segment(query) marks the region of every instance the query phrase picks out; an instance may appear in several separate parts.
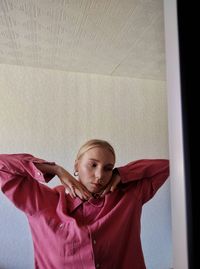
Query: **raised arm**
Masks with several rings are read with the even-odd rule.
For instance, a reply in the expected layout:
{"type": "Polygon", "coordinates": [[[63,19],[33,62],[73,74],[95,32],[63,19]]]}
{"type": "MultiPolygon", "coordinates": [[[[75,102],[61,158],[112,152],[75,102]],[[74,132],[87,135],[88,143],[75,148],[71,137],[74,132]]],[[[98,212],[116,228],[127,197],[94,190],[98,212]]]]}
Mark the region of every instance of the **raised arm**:
{"type": "Polygon", "coordinates": [[[0,154],[0,182],[2,191],[15,205],[17,207],[27,213],[32,214],[43,209],[51,206],[56,205],[58,197],[55,190],[50,188],[42,183],[49,182],[56,174],[61,182],[67,190],[73,199],[77,196],[82,199],[88,199],[92,196],[87,189],[79,182],[67,171],[62,167],[58,165],[53,162],[49,162],[35,157],[29,154],[0,154]]]}
{"type": "Polygon", "coordinates": [[[92,196],[91,194],[81,182],[76,180],[71,174],[62,167],[58,165],[51,166],[51,165],[43,163],[38,163],[34,165],[44,173],[53,173],[57,175],[61,182],[67,190],[69,194],[72,198],[76,198],[78,196],[80,199],[87,200],[92,196]]]}
{"type": "Polygon", "coordinates": [[[41,210],[52,205],[56,203],[56,193],[50,188],[42,183],[50,181],[55,174],[56,164],[52,162],[48,162],[44,160],[35,157],[29,154],[0,154],[0,182],[2,191],[15,205],[17,207],[22,210],[28,214],[33,214],[37,211],[41,210]],[[45,165],[49,167],[48,171],[42,172],[37,166],[37,165],[47,164],[45,165]]]}
{"type": "Polygon", "coordinates": [[[122,184],[124,183],[124,184],[132,182],[136,182],[143,203],[147,202],[147,201],[153,197],[156,192],[162,185],[165,182],[169,175],[169,161],[165,159],[141,159],[143,160],[139,160],[132,162],[131,162],[124,166],[120,167],[117,168],[122,184]]]}

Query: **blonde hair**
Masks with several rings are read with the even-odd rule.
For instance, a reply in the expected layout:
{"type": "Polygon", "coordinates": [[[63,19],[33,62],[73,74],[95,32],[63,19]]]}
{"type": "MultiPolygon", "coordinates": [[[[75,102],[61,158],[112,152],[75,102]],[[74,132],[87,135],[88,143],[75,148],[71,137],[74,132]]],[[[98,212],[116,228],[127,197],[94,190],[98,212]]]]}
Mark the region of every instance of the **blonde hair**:
{"type": "Polygon", "coordinates": [[[89,150],[93,148],[98,147],[103,148],[108,150],[113,154],[114,158],[115,161],[116,159],[116,157],[114,149],[109,142],[108,142],[104,140],[96,139],[92,139],[88,141],[81,146],[77,154],[77,155],[76,159],[78,160],[89,150]]]}

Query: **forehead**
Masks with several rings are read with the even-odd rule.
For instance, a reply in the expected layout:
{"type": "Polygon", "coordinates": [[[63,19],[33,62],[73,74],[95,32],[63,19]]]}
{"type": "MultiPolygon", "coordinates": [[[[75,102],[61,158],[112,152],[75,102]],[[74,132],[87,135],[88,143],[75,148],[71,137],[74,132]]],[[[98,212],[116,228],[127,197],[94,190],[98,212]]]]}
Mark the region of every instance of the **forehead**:
{"type": "Polygon", "coordinates": [[[101,161],[110,163],[114,163],[114,157],[112,153],[109,149],[99,147],[95,147],[91,149],[90,149],[84,153],[83,158],[86,159],[93,159],[101,161]]]}

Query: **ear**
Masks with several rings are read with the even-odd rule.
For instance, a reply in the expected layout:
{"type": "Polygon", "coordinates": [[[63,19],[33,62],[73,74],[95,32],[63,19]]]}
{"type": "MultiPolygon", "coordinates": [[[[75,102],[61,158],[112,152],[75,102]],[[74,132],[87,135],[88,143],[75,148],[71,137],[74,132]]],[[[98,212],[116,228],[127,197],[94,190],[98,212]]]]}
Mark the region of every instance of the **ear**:
{"type": "Polygon", "coordinates": [[[78,160],[76,158],[74,165],[74,171],[78,172],[78,160]]]}

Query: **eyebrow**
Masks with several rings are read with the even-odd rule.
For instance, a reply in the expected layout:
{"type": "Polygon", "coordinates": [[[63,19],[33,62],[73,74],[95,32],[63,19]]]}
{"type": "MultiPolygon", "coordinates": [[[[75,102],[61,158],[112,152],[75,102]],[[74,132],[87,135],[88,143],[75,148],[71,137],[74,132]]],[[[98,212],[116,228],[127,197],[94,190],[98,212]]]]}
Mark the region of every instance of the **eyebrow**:
{"type": "MultiPolygon", "coordinates": [[[[88,159],[90,160],[95,161],[97,162],[101,162],[99,160],[92,158],[88,159]]],[[[114,164],[112,163],[109,163],[104,165],[108,166],[114,166],[114,164]]]]}

